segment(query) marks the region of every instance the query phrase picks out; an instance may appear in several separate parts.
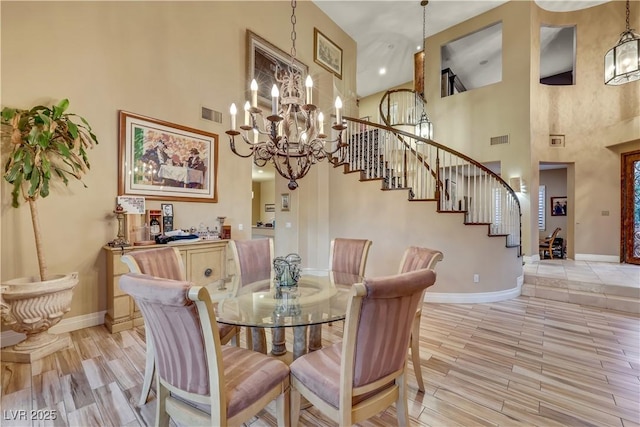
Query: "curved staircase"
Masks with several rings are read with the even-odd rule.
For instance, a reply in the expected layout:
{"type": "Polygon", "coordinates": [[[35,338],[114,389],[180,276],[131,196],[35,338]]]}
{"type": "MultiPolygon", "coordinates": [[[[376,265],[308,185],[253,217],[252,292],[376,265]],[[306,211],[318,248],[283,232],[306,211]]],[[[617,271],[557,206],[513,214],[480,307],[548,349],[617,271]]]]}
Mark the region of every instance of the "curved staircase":
{"type": "Polygon", "coordinates": [[[464,224],[486,226],[490,237],[504,237],[506,246],[517,248],[518,257],[522,255],[521,236],[521,213],[520,204],[514,191],[502,178],[480,163],[465,155],[432,140],[420,137],[414,133],[420,114],[424,109],[425,102],[420,94],[412,90],[402,89],[385,92],[380,104],[380,115],[384,123],[380,124],[355,118],[345,117],[347,146],[342,148],[345,161],[341,163],[333,162],[334,166],[344,166],[344,173],[360,173],[360,181],[381,180],[381,190],[406,190],[410,202],[424,201],[437,203],[437,211],[441,213],[457,213],[463,216],[464,224]]]}

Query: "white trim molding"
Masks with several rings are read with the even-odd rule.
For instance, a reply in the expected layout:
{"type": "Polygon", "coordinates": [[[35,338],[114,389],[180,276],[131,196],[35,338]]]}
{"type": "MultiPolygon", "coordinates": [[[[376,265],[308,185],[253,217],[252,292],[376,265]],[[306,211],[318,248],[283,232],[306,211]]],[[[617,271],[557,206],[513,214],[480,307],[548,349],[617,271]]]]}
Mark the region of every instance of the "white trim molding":
{"type": "Polygon", "coordinates": [[[485,303],[502,301],[515,298],[521,295],[521,291],[524,280],[524,275],[520,275],[517,279],[516,287],[510,289],[492,292],[472,293],[434,293],[427,291],[425,294],[424,302],[439,303],[485,303]]]}
{"type": "MultiPolygon", "coordinates": [[[[64,333],[104,324],[104,318],[106,311],[97,312],[63,319],[56,325],[49,330],[53,333],[64,333]]],[[[5,347],[17,344],[25,339],[25,334],[19,333],[9,330],[1,333],[1,347],[5,347]]]]}

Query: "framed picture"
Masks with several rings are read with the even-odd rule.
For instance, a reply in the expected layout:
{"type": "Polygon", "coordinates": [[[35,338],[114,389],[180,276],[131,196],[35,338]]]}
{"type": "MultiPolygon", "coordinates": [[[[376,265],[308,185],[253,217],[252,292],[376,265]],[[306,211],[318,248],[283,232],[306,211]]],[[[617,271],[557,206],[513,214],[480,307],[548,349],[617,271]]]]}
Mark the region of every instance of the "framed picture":
{"type": "Polygon", "coordinates": [[[567,216],[567,197],[565,196],[563,197],[551,197],[551,216],[567,216]]]}
{"type": "Polygon", "coordinates": [[[289,211],[290,209],[290,193],[282,193],[281,196],[281,211],[289,211]]]}
{"type": "MultiPolygon", "coordinates": [[[[247,32],[247,50],[248,56],[247,60],[248,68],[247,72],[248,76],[248,81],[255,79],[258,84],[258,102],[263,105],[271,105],[271,91],[274,84],[279,85],[276,77],[288,72],[291,62],[291,56],[248,29],[247,32]]],[[[303,81],[308,74],[308,66],[295,59],[294,65],[301,74],[303,81]]]]}
{"type": "Polygon", "coordinates": [[[314,28],[314,61],[333,74],[340,79],[342,79],[342,49],[333,42],[316,28],[314,28]]]}
{"type": "Polygon", "coordinates": [[[275,212],[275,204],[265,204],[265,212],[275,212]]]}
{"type": "Polygon", "coordinates": [[[161,204],[162,215],[166,217],[173,216],[173,204],[161,204]]]}
{"type": "Polygon", "coordinates": [[[139,195],[151,200],[160,200],[206,202],[217,202],[217,177],[218,135],[184,126],[123,111],[119,111],[119,175],[118,195],[139,195]]]}

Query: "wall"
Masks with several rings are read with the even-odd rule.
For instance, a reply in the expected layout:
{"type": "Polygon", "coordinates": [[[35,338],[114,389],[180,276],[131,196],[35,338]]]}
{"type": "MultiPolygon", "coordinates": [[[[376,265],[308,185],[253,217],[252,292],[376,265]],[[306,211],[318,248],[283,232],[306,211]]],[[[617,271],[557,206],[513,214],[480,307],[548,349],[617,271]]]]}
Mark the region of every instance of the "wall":
{"type": "MultiPolygon", "coordinates": [[[[69,187],[56,184],[50,197],[39,201],[46,253],[51,272],[80,272],[80,282],[75,292],[70,317],[106,310],[105,260],[100,248],[116,236],[116,222],[112,213],[117,195],[118,147],[118,110],[124,110],[219,134],[218,203],[188,203],[173,201],[176,228],[201,224],[216,225],[216,216],[226,216],[235,239],[251,238],[251,162],[231,154],[225,132],[229,125],[228,110],[231,103],[241,104],[247,96],[245,39],[247,27],[289,53],[291,41],[291,5],[287,2],[249,2],[1,2],[2,105],[23,108],[68,97],[71,102],[70,110],[84,116],[92,125],[100,143],[90,154],[92,168],[85,181],[87,189],[74,182],[69,187]],[[199,119],[202,105],[223,112],[224,122],[220,124],[199,119]]],[[[297,7],[297,58],[308,65],[316,83],[314,97],[321,107],[331,106],[336,92],[345,96],[345,105],[352,109],[355,104],[355,43],[311,2],[303,1],[297,7]],[[313,26],[320,29],[344,50],[343,80],[335,79],[313,61],[313,26]]],[[[37,273],[30,217],[26,206],[16,209],[10,208],[10,187],[3,181],[2,188],[1,280],[37,273]]],[[[294,222],[286,241],[297,241],[305,225],[294,222]]],[[[148,208],[159,208],[161,201],[149,201],[148,208]]]]}
{"type": "MultiPolygon", "coordinates": [[[[532,96],[531,127],[532,166],[536,169],[538,162],[572,163],[567,189],[569,207],[567,227],[562,229],[572,244],[576,259],[589,259],[615,261],[619,260],[620,236],[620,153],[640,148],[640,81],[617,86],[604,86],[604,55],[618,40],[625,21],[624,2],[615,1],[580,11],[564,13],[549,12],[533,7],[531,76],[539,75],[538,53],[540,24],[559,25],[576,25],[576,84],[572,86],[547,86],[538,84],[532,78],[531,87],[532,96]],[[549,147],[549,134],[565,134],[565,147],[549,147]]],[[[640,28],[640,3],[631,1],[630,28],[640,28]]],[[[532,211],[537,211],[537,200],[532,200],[532,211]]]]}
{"type": "Polygon", "coordinates": [[[275,196],[275,180],[268,180],[260,183],[260,207],[259,205],[260,213],[260,220],[264,223],[271,222],[275,220],[276,212],[266,212],[265,205],[269,204],[276,205],[275,196]]]}
{"type": "Polygon", "coordinates": [[[261,183],[254,181],[252,184],[252,216],[251,225],[255,225],[257,221],[260,221],[261,215],[261,183]]]}

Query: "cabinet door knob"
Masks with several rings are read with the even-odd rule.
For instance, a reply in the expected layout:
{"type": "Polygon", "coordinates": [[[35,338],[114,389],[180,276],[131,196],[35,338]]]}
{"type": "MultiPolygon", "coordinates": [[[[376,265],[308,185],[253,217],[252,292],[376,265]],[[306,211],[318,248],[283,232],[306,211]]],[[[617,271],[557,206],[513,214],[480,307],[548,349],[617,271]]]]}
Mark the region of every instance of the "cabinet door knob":
{"type": "Polygon", "coordinates": [[[210,277],[212,275],[213,271],[211,268],[207,268],[204,272],[205,277],[210,277]]]}

